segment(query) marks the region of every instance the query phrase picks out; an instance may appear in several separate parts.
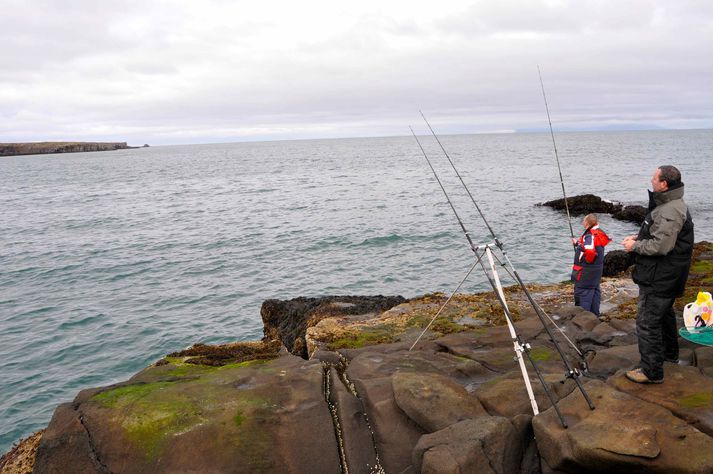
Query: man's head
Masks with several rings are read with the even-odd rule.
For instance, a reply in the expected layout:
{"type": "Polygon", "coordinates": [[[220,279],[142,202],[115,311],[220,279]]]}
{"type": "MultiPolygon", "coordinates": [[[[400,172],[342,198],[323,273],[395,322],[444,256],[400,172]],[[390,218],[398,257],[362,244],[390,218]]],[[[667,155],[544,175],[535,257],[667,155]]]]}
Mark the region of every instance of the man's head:
{"type": "Polygon", "coordinates": [[[681,185],[681,173],[676,167],[669,165],[664,165],[657,168],[651,180],[653,192],[664,192],[670,189],[678,187],[681,185]]]}
{"type": "Polygon", "coordinates": [[[583,226],[587,229],[588,229],[598,224],[598,217],[597,215],[592,213],[593,214],[587,214],[583,219],[583,226]]]}

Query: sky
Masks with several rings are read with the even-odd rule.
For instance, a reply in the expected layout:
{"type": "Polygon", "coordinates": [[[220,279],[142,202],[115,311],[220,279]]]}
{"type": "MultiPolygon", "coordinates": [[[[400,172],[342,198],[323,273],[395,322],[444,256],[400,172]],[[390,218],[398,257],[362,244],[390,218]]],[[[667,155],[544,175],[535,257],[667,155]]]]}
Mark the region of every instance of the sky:
{"type": "Polygon", "coordinates": [[[409,135],[409,125],[422,124],[418,110],[423,110],[439,133],[488,133],[549,130],[538,72],[540,67],[555,131],[581,130],[713,128],[713,2],[706,0],[447,0],[443,1],[335,0],[185,1],[165,0],[0,0],[0,142],[69,141],[127,141],[131,146],[292,139],[409,135]]]}

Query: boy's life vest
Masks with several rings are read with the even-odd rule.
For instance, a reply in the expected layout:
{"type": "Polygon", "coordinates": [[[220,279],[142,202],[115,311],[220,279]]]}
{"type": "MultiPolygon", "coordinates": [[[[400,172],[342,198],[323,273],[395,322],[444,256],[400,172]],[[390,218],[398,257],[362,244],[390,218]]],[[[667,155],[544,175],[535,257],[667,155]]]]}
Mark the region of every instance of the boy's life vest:
{"type": "Polygon", "coordinates": [[[577,288],[596,288],[599,284],[603,273],[604,253],[604,247],[612,240],[596,225],[587,229],[581,237],[575,247],[574,263],[572,269],[571,279],[577,288]]]}

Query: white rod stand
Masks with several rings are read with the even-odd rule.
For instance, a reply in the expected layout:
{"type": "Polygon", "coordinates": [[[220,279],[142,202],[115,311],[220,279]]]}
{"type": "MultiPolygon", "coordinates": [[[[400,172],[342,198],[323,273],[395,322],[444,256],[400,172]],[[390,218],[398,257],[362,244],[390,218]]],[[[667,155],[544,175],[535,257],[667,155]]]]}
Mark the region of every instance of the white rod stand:
{"type": "MultiPolygon", "coordinates": [[[[510,319],[506,313],[505,317],[513,343],[515,352],[522,374],[530,402],[535,416],[538,415],[539,411],[534,395],[527,370],[522,354],[525,349],[518,341],[517,335],[510,319]]],[[[505,308],[509,312],[502,287],[494,262],[490,246],[486,244],[485,250],[498,292],[505,308]]]]}

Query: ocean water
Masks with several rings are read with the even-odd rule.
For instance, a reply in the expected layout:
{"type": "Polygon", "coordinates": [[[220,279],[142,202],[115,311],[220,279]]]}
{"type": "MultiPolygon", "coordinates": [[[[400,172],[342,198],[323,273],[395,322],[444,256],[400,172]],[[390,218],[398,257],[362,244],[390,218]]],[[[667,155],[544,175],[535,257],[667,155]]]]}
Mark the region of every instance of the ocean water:
{"type": "MultiPolygon", "coordinates": [[[[413,137],[397,137],[155,147],[112,152],[0,158],[0,454],[12,443],[47,424],[57,403],[70,401],[80,389],[120,382],[166,354],[197,342],[216,343],[261,338],[260,305],[264,299],[343,294],[415,296],[434,291],[451,292],[473,263],[466,241],[413,137]]],[[[525,282],[555,282],[568,279],[571,251],[566,215],[533,204],[562,197],[550,134],[442,136],[441,140],[525,282]]],[[[658,164],[673,163],[681,168],[698,240],[713,240],[713,174],[709,169],[713,147],[713,130],[558,134],[556,138],[568,195],[593,193],[609,200],[645,204],[651,175],[658,164]]],[[[424,135],[421,140],[475,243],[487,243],[493,240],[433,138],[424,135]]],[[[615,240],[608,249],[621,248],[620,240],[638,227],[602,216],[601,225],[615,240]]],[[[484,277],[474,272],[461,291],[480,291],[488,286],[484,277]]],[[[580,218],[572,219],[575,232],[580,231],[580,218]]]]}

